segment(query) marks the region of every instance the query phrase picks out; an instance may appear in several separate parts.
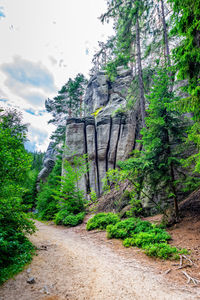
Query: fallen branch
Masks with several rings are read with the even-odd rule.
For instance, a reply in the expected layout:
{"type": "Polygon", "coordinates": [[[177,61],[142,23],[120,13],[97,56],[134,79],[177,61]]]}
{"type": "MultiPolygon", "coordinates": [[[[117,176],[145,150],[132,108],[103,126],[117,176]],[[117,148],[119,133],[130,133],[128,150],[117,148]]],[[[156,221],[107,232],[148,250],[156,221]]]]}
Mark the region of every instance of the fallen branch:
{"type": "Polygon", "coordinates": [[[188,285],[189,284],[191,280],[195,286],[196,285],[200,284],[200,280],[197,279],[192,277],[188,274],[186,273],[188,272],[182,271],[182,273],[186,276],[188,280],[187,281],[188,285]]]}
{"type": "MultiPolygon", "coordinates": [[[[180,260],[179,267],[176,269],[183,269],[184,268],[193,266],[194,264],[191,259],[184,255],[180,255],[180,260]],[[190,264],[183,265],[183,259],[184,259],[190,263],[190,264]]],[[[173,265],[177,265],[179,264],[175,264],[173,265]]]]}
{"type": "Polygon", "coordinates": [[[191,266],[194,265],[193,261],[191,259],[184,255],[181,256],[184,258],[185,258],[185,260],[190,262],[191,266]]]}
{"type": "Polygon", "coordinates": [[[183,266],[179,266],[177,269],[177,270],[182,269],[188,267],[193,267],[191,266],[193,265],[187,264],[183,266]]]}

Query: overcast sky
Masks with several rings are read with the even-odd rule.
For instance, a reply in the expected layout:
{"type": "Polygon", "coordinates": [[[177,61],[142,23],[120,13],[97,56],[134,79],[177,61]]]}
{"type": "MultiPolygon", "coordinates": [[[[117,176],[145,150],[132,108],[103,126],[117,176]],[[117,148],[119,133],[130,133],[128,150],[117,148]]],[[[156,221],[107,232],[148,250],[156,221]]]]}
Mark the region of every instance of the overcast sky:
{"type": "Polygon", "coordinates": [[[84,73],[88,78],[88,73],[92,66],[91,63],[94,52],[98,45],[98,41],[104,41],[113,33],[111,24],[102,25],[98,18],[102,13],[106,11],[106,0],[0,0],[0,34],[1,38],[0,61],[0,106],[12,106],[17,108],[23,112],[24,122],[30,123],[29,130],[29,149],[45,151],[48,145],[50,132],[52,131],[52,125],[46,124],[51,117],[45,110],[44,101],[48,98],[56,96],[58,90],[67,82],[70,77],[75,77],[77,73],[84,73]]]}

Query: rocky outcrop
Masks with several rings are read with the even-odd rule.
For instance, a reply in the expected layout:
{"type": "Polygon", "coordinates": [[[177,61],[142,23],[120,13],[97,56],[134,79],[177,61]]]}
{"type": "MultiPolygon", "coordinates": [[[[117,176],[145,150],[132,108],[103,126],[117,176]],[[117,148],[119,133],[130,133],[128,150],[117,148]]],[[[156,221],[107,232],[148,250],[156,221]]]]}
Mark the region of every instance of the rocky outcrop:
{"type": "Polygon", "coordinates": [[[51,172],[55,164],[56,156],[56,151],[53,142],[50,142],[44,157],[43,162],[43,167],[41,171],[39,172],[37,180],[37,190],[39,190],[39,184],[42,180],[43,183],[51,172]]]}
{"type": "Polygon", "coordinates": [[[126,70],[119,68],[117,77],[115,82],[110,82],[103,71],[100,72],[91,78],[88,85],[85,98],[86,116],[83,118],[72,118],[67,120],[65,146],[70,150],[71,154],[65,154],[63,158],[70,160],[75,155],[81,155],[87,153],[90,167],[87,175],[81,180],[80,185],[81,189],[87,193],[92,189],[96,191],[97,195],[101,195],[103,186],[102,181],[109,168],[115,168],[118,160],[125,160],[136,145],[135,141],[138,130],[137,116],[138,117],[137,109],[131,113],[122,113],[120,110],[125,107],[127,94],[131,83],[132,77],[130,70],[126,70]]]}

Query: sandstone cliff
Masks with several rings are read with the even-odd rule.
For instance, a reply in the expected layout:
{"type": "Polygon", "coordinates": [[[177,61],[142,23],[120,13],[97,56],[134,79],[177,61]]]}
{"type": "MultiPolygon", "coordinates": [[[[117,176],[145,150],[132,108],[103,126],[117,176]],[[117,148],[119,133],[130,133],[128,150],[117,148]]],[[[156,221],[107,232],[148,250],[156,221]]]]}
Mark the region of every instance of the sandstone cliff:
{"type": "MultiPolygon", "coordinates": [[[[138,113],[137,109],[131,113],[123,113],[117,112],[117,109],[125,107],[126,97],[131,83],[132,77],[131,71],[119,67],[117,76],[115,82],[110,82],[103,71],[98,73],[90,79],[86,92],[85,99],[85,104],[86,110],[84,118],[71,118],[67,120],[65,146],[69,149],[71,153],[75,152],[75,155],[81,155],[87,153],[90,166],[89,173],[80,181],[80,188],[87,193],[92,189],[96,191],[97,195],[102,194],[102,181],[108,168],[115,168],[117,160],[125,160],[136,145],[136,137],[139,130],[138,113]]],[[[64,158],[70,160],[72,155],[65,153],[64,158]]]]}

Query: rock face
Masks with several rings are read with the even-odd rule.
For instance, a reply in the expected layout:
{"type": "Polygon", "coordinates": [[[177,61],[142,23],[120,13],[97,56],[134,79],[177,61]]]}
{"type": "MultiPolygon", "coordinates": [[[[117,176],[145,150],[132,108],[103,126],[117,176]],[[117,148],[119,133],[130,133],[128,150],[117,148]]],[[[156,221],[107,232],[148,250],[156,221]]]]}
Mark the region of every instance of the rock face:
{"type": "Polygon", "coordinates": [[[39,185],[40,181],[42,181],[44,182],[45,180],[51,172],[54,166],[56,157],[56,151],[54,147],[54,143],[52,142],[50,142],[43,160],[43,167],[41,171],[39,172],[37,180],[37,190],[39,190],[39,185]]]}
{"type": "Polygon", "coordinates": [[[136,145],[135,142],[138,130],[139,122],[137,121],[138,113],[137,109],[132,113],[121,113],[118,109],[125,107],[126,99],[132,78],[130,70],[126,70],[119,68],[117,77],[115,82],[110,82],[107,78],[104,72],[100,72],[91,78],[88,85],[85,98],[86,116],[83,118],[74,118],[68,119],[66,129],[66,138],[65,145],[73,154],[65,154],[64,158],[70,160],[75,155],[81,155],[87,153],[90,166],[88,174],[84,177],[78,185],[87,193],[92,189],[96,191],[97,195],[101,195],[103,186],[102,180],[109,168],[115,168],[117,160],[125,160],[136,145]]]}

